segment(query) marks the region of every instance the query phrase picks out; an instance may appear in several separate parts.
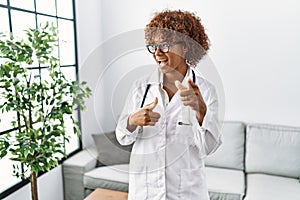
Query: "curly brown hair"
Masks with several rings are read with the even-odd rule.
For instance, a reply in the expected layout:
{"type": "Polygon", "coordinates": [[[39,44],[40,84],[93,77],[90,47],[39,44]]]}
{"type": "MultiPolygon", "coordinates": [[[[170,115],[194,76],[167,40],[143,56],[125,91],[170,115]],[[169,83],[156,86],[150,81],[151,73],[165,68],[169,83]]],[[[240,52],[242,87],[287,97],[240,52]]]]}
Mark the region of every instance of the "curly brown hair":
{"type": "Polygon", "coordinates": [[[187,52],[185,56],[186,62],[192,66],[196,66],[201,59],[206,54],[209,49],[210,44],[209,39],[202,24],[201,23],[201,19],[193,13],[186,11],[177,10],[173,11],[169,10],[164,10],[164,11],[156,13],[150,22],[146,25],[145,32],[145,39],[148,44],[153,43],[155,36],[159,35],[164,37],[165,41],[168,41],[180,38],[185,44],[187,48],[187,52]]]}

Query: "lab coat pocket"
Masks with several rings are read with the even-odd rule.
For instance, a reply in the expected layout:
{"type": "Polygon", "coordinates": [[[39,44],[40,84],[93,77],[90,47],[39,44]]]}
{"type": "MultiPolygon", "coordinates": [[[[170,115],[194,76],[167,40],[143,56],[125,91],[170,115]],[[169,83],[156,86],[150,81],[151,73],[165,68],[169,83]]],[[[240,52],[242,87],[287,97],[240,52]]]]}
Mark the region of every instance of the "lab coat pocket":
{"type": "Polygon", "coordinates": [[[208,200],[209,198],[207,190],[205,174],[204,173],[204,167],[199,167],[201,168],[193,169],[182,169],[181,171],[180,178],[179,199],[184,200],[188,200],[186,199],[193,200],[208,200]]]}
{"type": "Polygon", "coordinates": [[[192,125],[181,124],[179,121],[176,126],[176,141],[181,144],[184,144],[189,146],[193,144],[193,132],[192,125]]]}
{"type": "Polygon", "coordinates": [[[158,124],[154,126],[143,126],[142,129],[138,135],[138,139],[143,140],[149,140],[154,139],[152,138],[158,136],[161,130],[160,126],[158,126],[158,124]]]}

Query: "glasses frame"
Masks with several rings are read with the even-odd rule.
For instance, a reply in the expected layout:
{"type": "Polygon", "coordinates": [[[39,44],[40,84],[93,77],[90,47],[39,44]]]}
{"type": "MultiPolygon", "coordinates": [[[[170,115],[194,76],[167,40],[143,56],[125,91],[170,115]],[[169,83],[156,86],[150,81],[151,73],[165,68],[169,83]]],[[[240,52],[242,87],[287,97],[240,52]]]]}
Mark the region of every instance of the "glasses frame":
{"type": "Polygon", "coordinates": [[[183,41],[176,41],[171,43],[155,44],[148,44],[146,45],[147,49],[151,54],[155,54],[155,53],[157,50],[158,49],[163,53],[168,53],[171,46],[175,46],[175,45],[183,43],[183,41]],[[168,50],[163,51],[161,47],[163,46],[163,47],[167,47],[166,49],[168,50]],[[154,51],[152,52],[150,49],[150,47],[154,47],[154,51]]]}

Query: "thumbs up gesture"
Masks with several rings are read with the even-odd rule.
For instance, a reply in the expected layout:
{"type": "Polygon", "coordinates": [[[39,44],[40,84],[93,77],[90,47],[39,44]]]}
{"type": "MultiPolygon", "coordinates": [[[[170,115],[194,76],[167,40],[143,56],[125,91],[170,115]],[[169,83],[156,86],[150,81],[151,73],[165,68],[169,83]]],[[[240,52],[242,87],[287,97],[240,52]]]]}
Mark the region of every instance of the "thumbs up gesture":
{"type": "Polygon", "coordinates": [[[206,111],[207,108],[200,91],[197,85],[189,78],[188,81],[188,87],[184,86],[183,84],[178,81],[175,81],[175,84],[180,93],[181,100],[184,105],[187,106],[191,107],[192,109],[196,111],[196,117],[200,124],[202,124],[206,111]]]}
{"type": "Polygon", "coordinates": [[[151,103],[145,106],[141,109],[134,113],[129,116],[128,121],[127,129],[131,131],[135,130],[137,126],[154,126],[159,119],[160,118],[160,114],[157,112],[153,112],[153,109],[157,106],[158,102],[158,98],[156,96],[154,100],[152,103],[151,103]]]}
{"type": "Polygon", "coordinates": [[[154,100],[151,104],[145,105],[147,106],[143,107],[152,111],[157,105],[158,103],[158,99],[156,96],[154,100]]]}

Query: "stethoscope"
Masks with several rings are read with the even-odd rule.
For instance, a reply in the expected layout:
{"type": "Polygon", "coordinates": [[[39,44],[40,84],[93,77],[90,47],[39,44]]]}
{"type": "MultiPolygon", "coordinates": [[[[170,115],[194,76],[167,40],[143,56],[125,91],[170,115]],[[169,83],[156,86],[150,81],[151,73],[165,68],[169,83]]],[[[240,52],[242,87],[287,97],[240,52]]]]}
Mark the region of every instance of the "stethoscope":
{"type": "MultiPolygon", "coordinates": [[[[146,87],[145,93],[144,93],[142,102],[140,107],[141,109],[144,105],[145,100],[149,90],[151,86],[151,85],[149,82],[146,87]]],[[[194,84],[196,81],[196,76],[194,71],[192,70],[191,69],[192,73],[192,77],[194,84]]],[[[178,125],[191,125],[190,123],[178,122],[178,125]]],[[[140,126],[138,132],[138,133],[142,133],[143,131],[143,126],[140,126]]]]}
{"type": "MultiPolygon", "coordinates": [[[[144,105],[145,100],[149,90],[151,86],[151,85],[149,82],[146,87],[146,88],[143,98],[140,108],[142,108],[144,105]]],[[[195,73],[191,68],[193,79],[194,84],[196,81],[196,77],[195,73]]]]}

